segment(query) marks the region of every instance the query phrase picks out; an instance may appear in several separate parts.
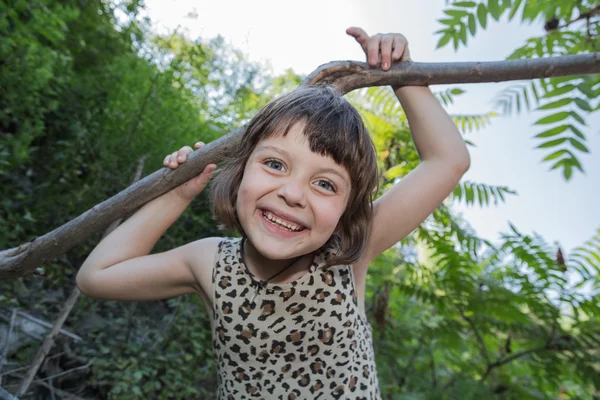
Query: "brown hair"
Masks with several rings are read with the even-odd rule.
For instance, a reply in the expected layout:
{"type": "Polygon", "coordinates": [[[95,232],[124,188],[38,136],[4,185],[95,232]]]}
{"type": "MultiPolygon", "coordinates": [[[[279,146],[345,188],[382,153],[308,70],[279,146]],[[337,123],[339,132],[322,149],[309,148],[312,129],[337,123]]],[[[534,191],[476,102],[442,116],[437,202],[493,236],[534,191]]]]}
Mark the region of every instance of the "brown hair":
{"type": "Polygon", "coordinates": [[[298,89],[271,102],[261,109],[248,125],[235,152],[235,158],[229,159],[213,180],[211,191],[211,201],[214,216],[228,228],[235,229],[244,235],[235,210],[237,195],[247,161],[257,144],[264,139],[281,134],[285,136],[295,123],[302,123],[311,151],[330,157],[337,163],[345,167],[349,173],[352,184],[350,196],[344,212],[340,220],[339,230],[327,243],[336,246],[337,251],[334,257],[328,260],[328,264],[352,264],[360,257],[368,242],[372,212],[372,203],[378,181],[377,173],[376,150],[358,111],[332,87],[314,87],[298,89]]]}

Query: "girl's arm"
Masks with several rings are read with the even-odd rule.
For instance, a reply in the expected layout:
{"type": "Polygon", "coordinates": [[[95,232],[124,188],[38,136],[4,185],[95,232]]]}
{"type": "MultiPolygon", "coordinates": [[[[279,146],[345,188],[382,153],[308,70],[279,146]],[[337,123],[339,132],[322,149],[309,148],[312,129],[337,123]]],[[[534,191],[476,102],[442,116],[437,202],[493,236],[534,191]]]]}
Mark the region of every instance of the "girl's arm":
{"type": "MultiPolygon", "coordinates": [[[[206,293],[210,294],[212,263],[220,238],[209,238],[200,240],[163,253],[148,255],[158,240],[177,219],[197,194],[206,186],[215,167],[212,163],[197,177],[146,204],[100,242],[84,262],[76,277],[77,286],[87,296],[109,300],[147,300],[167,298],[189,293],[197,293],[207,300],[206,293]]],[[[184,149],[179,151],[185,157],[189,151],[184,149]]]]}
{"type": "Polygon", "coordinates": [[[387,192],[375,201],[371,235],[366,256],[369,261],[405,237],[420,225],[443,201],[451,193],[470,166],[470,157],[464,141],[454,123],[431,92],[428,87],[403,87],[395,90],[396,95],[404,108],[415,144],[421,159],[420,165],[404,177],[387,192]]]}
{"type": "MultiPolygon", "coordinates": [[[[378,255],[405,237],[422,223],[443,201],[452,191],[470,166],[470,157],[464,141],[455,125],[428,87],[401,87],[394,90],[405,112],[415,144],[421,159],[420,165],[403,178],[386,193],[374,202],[374,214],[368,247],[358,266],[366,267],[378,255]]],[[[374,67],[380,64],[383,70],[388,70],[394,61],[410,61],[406,38],[399,34],[374,35],[370,37],[361,28],[350,28],[346,31],[363,46],[369,64],[374,67]]]]}

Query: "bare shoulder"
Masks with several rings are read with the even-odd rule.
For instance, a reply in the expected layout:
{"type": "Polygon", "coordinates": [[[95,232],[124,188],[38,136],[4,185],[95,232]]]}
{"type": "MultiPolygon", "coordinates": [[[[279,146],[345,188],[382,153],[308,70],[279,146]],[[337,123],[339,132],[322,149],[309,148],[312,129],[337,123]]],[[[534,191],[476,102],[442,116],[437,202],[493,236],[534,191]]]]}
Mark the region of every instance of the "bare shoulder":
{"type": "Polygon", "coordinates": [[[223,239],[219,237],[208,237],[190,243],[181,247],[186,263],[189,267],[197,283],[196,290],[206,304],[212,304],[212,273],[219,245],[223,239]]]}

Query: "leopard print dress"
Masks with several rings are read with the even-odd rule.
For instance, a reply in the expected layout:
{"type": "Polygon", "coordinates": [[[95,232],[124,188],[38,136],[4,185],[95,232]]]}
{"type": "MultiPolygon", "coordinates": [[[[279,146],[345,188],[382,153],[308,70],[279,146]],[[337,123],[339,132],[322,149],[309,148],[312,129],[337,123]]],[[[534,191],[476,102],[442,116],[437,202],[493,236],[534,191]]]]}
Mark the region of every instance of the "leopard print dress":
{"type": "Polygon", "coordinates": [[[321,251],[316,254],[308,272],[294,282],[283,284],[269,284],[259,290],[254,303],[250,302],[255,291],[257,281],[240,259],[241,239],[224,239],[219,245],[213,274],[212,315],[213,355],[217,369],[219,399],[381,399],[372,343],[372,329],[359,308],[351,266],[345,265],[325,267],[324,261],[329,252],[321,251]]]}

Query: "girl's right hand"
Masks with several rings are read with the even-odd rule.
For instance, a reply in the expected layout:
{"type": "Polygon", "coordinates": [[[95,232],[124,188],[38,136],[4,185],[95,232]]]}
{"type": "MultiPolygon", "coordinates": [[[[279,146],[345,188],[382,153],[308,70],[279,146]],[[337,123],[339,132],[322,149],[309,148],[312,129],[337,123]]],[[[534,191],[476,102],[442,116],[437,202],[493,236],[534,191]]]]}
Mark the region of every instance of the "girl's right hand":
{"type": "MultiPolygon", "coordinates": [[[[186,201],[190,201],[200,193],[207,185],[213,173],[216,169],[216,164],[208,164],[202,173],[179,186],[171,191],[176,195],[186,201]]],[[[192,148],[188,146],[184,146],[178,151],[166,156],[163,162],[163,166],[175,169],[186,161],[188,154],[192,152],[192,148]]],[[[202,142],[197,142],[194,146],[195,150],[200,148],[205,144],[202,142]]]]}

